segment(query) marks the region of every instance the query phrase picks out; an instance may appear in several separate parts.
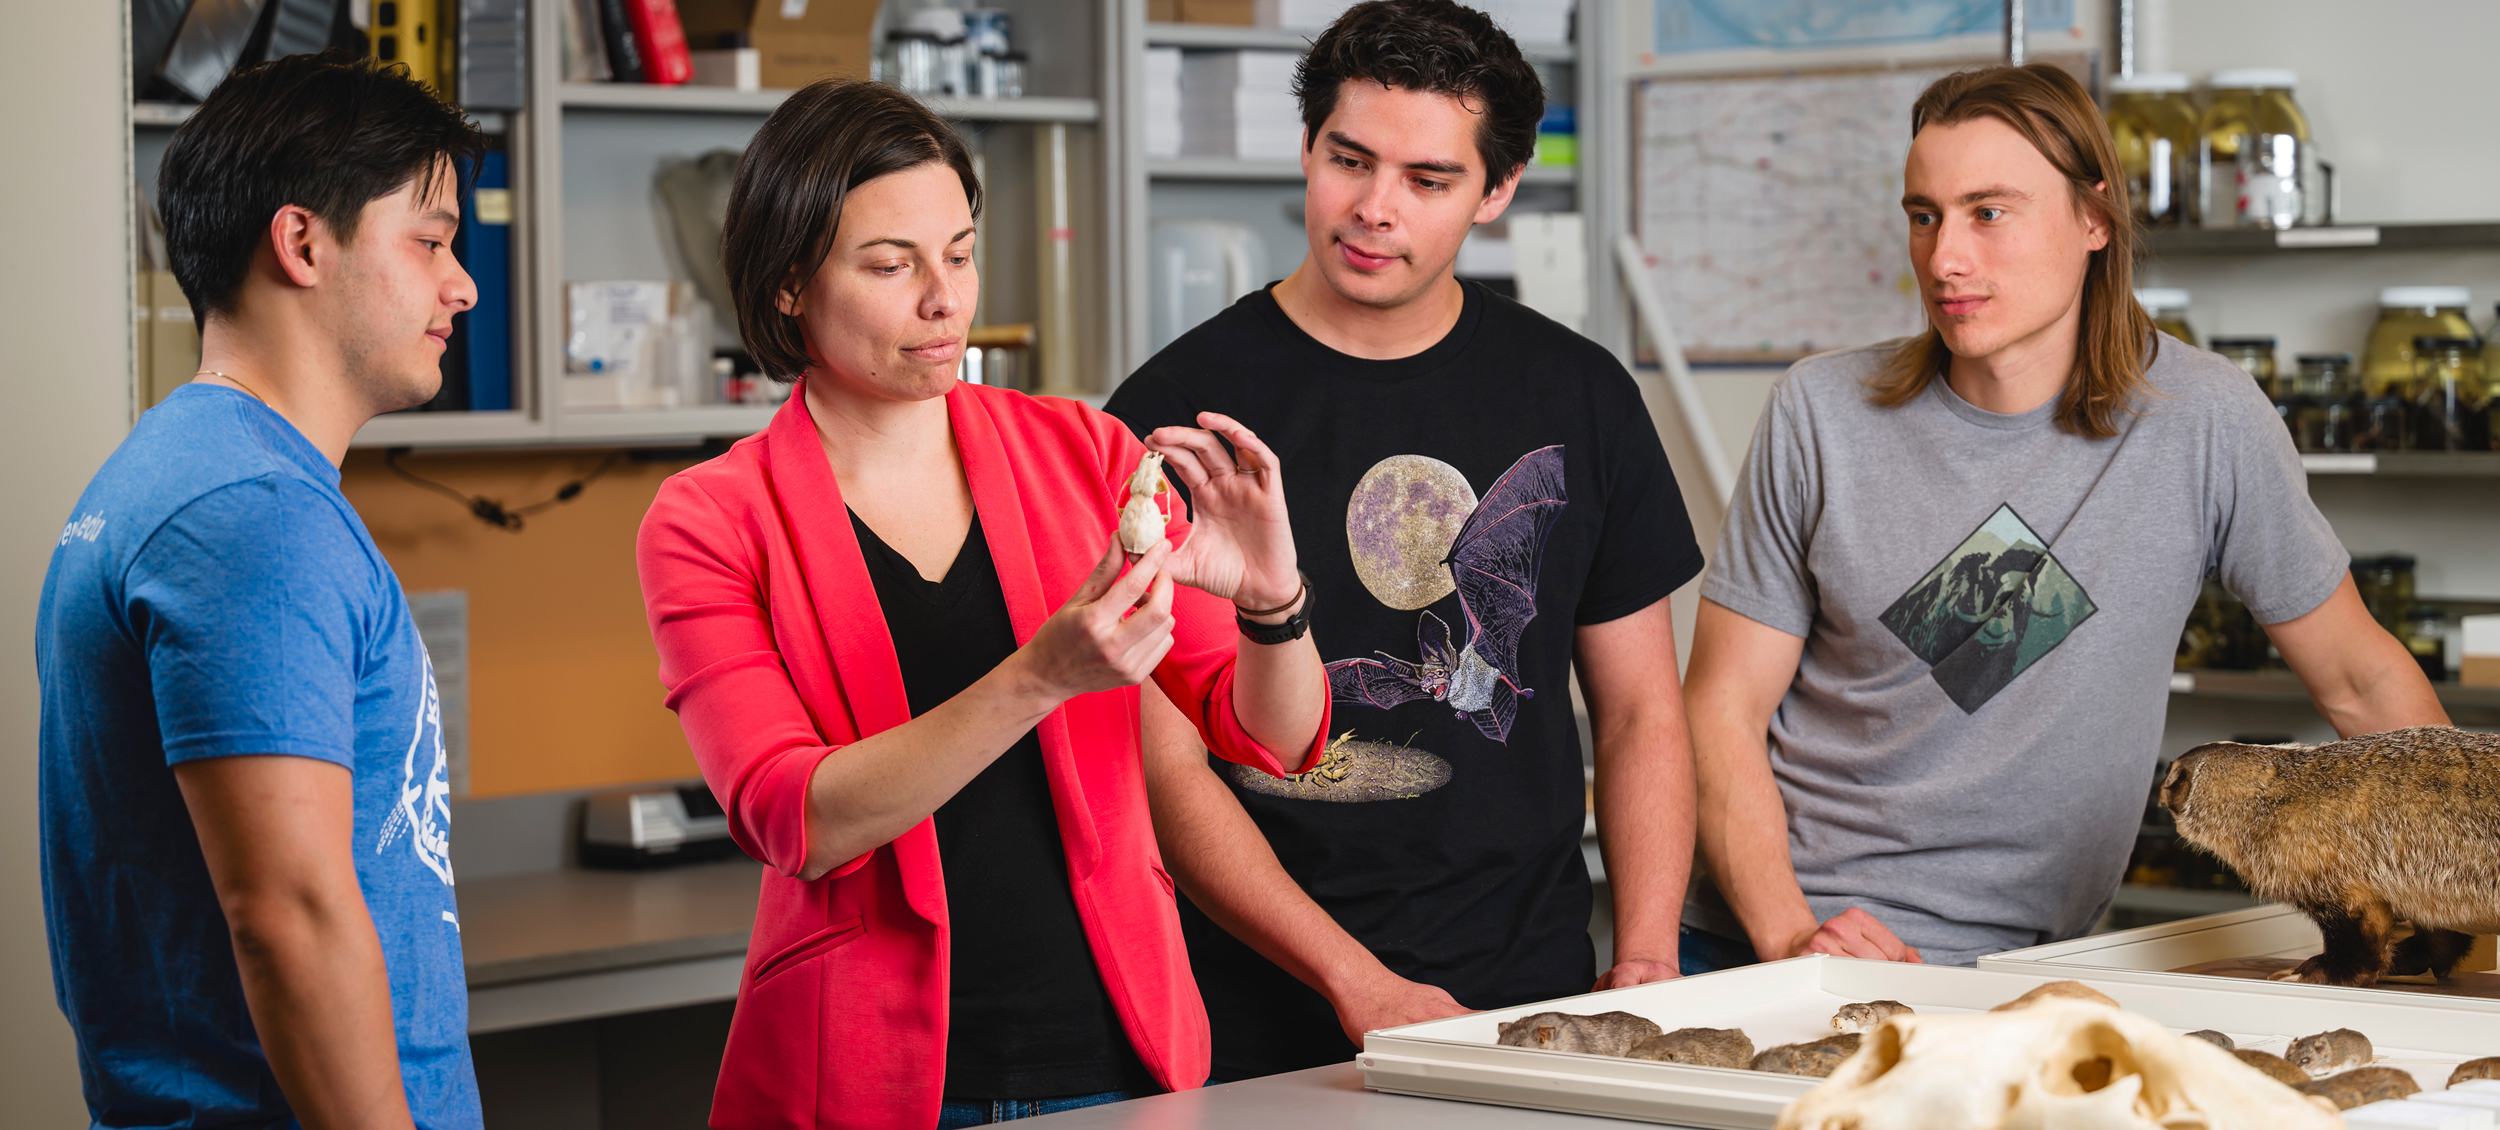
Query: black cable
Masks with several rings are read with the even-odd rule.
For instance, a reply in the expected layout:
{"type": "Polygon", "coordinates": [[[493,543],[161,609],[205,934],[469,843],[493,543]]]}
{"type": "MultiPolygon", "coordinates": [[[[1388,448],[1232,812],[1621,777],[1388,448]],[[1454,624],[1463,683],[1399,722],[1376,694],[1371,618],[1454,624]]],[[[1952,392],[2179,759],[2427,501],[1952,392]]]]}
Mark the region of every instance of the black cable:
{"type": "Polygon", "coordinates": [[[400,477],[412,483],[455,500],[471,514],[488,525],[516,533],[524,528],[526,518],[578,497],[585,487],[628,456],[625,451],[611,451],[590,473],[564,484],[549,498],[527,506],[508,508],[496,500],[467,494],[440,482],[418,475],[402,466],[399,461],[413,450],[407,446],[387,449],[385,456],[386,467],[400,477]]]}

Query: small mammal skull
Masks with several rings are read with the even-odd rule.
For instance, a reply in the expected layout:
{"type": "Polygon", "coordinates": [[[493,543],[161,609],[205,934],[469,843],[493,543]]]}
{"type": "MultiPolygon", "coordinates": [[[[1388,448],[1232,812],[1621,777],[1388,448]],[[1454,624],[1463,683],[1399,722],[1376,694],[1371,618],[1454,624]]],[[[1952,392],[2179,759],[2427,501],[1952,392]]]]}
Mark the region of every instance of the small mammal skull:
{"type": "Polygon", "coordinates": [[[2226,1051],[2236,1051],[2236,1044],[2228,1035],[2211,1029],[2188,1032],[2184,1035],[2188,1038],[2202,1040],[2226,1051]]]}
{"type": "Polygon", "coordinates": [[[2474,1080],[2500,1080],[2500,1056],[2473,1059],[2461,1064],[2450,1075],[2445,1086],[2452,1088],[2463,1082],[2474,1080]]]}
{"type": "Polygon", "coordinates": [[[2323,1077],[2369,1064],[2375,1055],[2367,1035],[2350,1029],[2338,1029],[2296,1039],[2286,1052],[2285,1059],[2312,1077],[2323,1077]]]}
{"type": "Polygon", "coordinates": [[[1862,1033],[1870,1030],[1894,1016],[1915,1014],[1910,1007],[1897,1001],[1879,1000],[1867,1002],[1847,1004],[1837,1010],[1830,1023],[1833,1030],[1844,1033],[1862,1033]]]}
{"type": "Polygon", "coordinates": [[[1633,1042],[1626,1053],[1626,1058],[1699,1066],[1738,1069],[1746,1069],[1754,1057],[1754,1044],[1741,1029],[1687,1028],[1659,1035],[1643,1037],[1633,1042]]]}
{"type": "Polygon", "coordinates": [[[2339,1115],[2254,1071],[2214,1046],[2178,1035],[2142,1016],[2080,1001],[2045,999],[2019,1009],[1979,1014],[1897,1017],[1866,1036],[1862,1050],[1780,1114],[1777,1130],[2325,1130],[2342,1125],[2339,1115]]]}
{"type": "Polygon", "coordinates": [[[2073,999],[2115,1008],[2119,1007],[2113,999],[2079,982],[2071,980],[2061,980],[2042,984],[2016,998],[1993,1007],[1990,1011],[1999,1012],[2023,1009],[2045,1000],[2056,999],[2073,999]]]}
{"type": "Polygon", "coordinates": [[[1499,1045],[1623,1057],[1637,1039],[1662,1034],[1658,1024],[1630,1013],[1615,1011],[1596,1015],[1580,1015],[1551,1012],[1540,1013],[1499,1025],[1499,1045]]]}
{"type": "Polygon", "coordinates": [[[2250,1049],[2235,1049],[2233,1053],[2238,1060],[2273,1079],[2288,1086],[2297,1087],[2311,1081],[2309,1076],[2282,1057],[2266,1052],[2250,1049]]]}
{"type": "Polygon", "coordinates": [[[1773,1047],[1755,1056],[1748,1068],[1755,1071],[1821,1078],[1828,1077],[1863,1046],[1863,1036],[1858,1033],[1843,1033],[1810,1042],[1773,1047]]]}
{"type": "Polygon", "coordinates": [[[2374,1102],[2403,1099],[2420,1091],[2419,1083],[2406,1071],[2389,1067],[2362,1067],[2325,1078],[2302,1083],[2295,1089],[2304,1094],[2322,1097],[2333,1103],[2338,1110],[2347,1110],[2374,1102]]]}
{"type": "Polygon", "coordinates": [[[1132,554],[1144,554],[1166,535],[1167,519],[1154,500],[1168,489],[1162,475],[1162,454],[1148,451],[1128,481],[1130,497],[1119,513],[1118,533],[1123,549],[1132,554]]]}

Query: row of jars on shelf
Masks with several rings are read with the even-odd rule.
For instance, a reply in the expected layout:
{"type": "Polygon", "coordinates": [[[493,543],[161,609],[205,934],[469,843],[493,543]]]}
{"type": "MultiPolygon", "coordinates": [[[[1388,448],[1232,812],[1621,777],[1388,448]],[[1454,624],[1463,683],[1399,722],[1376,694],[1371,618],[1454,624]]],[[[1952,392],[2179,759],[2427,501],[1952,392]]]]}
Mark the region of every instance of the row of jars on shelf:
{"type": "MultiPolygon", "coordinates": [[[[2466,314],[2472,295],[2464,287],[2388,287],[2380,295],[2380,312],[2360,361],[2345,352],[2301,353],[2292,372],[2280,368],[2273,336],[2214,336],[2201,344],[2233,361],[2265,387],[2302,452],[2500,451],[2500,332],[2487,343],[2466,314]]],[[[2200,343],[2186,319],[2187,293],[2176,289],[2146,288],[2136,294],[2161,329],[2192,345],[2200,343]]]]}
{"type": "MultiPolygon", "coordinates": [[[[2416,558],[2404,553],[2353,558],[2351,570],[2356,589],[2373,618],[2407,648],[2428,679],[2436,682],[2451,679],[2448,657],[2453,622],[2447,610],[2434,604],[2416,603],[2416,558]]],[[[2239,599],[2209,578],[2186,622],[2174,662],[2176,669],[2252,670],[2285,668],[2285,663],[2258,622],[2239,599]]]]}
{"type": "Polygon", "coordinates": [[[2278,229],[2334,222],[2333,165],[2321,159],[2306,118],[2294,98],[2297,73],[2272,67],[2215,71],[2209,77],[2201,106],[2186,75],[2145,73],[2110,79],[2106,116],[2130,189],[2131,205],[2138,220],[2149,224],[2278,229]]]}

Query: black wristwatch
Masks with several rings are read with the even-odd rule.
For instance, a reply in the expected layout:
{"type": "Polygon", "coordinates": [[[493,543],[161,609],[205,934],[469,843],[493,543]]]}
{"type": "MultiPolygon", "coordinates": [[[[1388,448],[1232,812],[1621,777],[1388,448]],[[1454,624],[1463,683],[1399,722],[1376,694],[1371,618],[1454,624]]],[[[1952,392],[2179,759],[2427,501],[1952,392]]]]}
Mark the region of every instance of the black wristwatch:
{"type": "Polygon", "coordinates": [[[1264,645],[1282,644],[1305,637],[1309,629],[1309,586],[1307,576],[1299,576],[1301,586],[1295,598],[1279,608],[1257,612],[1256,615],[1269,615],[1299,603],[1300,608],[1280,624],[1266,624],[1255,621],[1237,607],[1236,623],[1243,636],[1253,643],[1264,645]]]}

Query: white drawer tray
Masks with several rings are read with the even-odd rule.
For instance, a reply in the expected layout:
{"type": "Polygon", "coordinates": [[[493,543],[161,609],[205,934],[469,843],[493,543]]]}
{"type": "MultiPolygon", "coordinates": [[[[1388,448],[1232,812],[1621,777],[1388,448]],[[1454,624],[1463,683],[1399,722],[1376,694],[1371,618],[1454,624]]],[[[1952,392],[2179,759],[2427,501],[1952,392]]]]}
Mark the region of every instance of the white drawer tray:
{"type": "Polygon", "coordinates": [[[2500,1024],[2487,1012],[2455,1008],[2441,1000],[2352,992],[2317,998],[2260,991],[2256,983],[2198,977],[2183,986],[2060,974],[2043,976],[1813,956],[1370,1032],[1357,1060],[1369,1088],[1386,1092],[1724,1130],[1768,1130],[1783,1107],[1820,1081],[1808,1078],[1498,1046],[1498,1024],[1543,1011],[1590,1014],[1621,1010],[1650,1019],[1669,1031],[1686,1027],[1742,1027],[1759,1049],[1829,1035],[1829,1017],[1844,1003],[1891,998],[1933,1015],[1986,1010],[2051,979],[2081,979],[2132,1010],[2181,1032],[2212,1027],[2233,1036],[2241,1045],[2280,1053],[2296,1037],[2340,1027],[2359,1029],[2379,1045],[2380,1063],[2412,1070],[2427,1089],[2438,1089],[2458,1061],[2500,1053],[2500,1024]]]}
{"type": "Polygon", "coordinates": [[[2434,993],[2411,988],[2351,988],[2172,972],[2178,969],[2222,960],[2252,958],[2306,959],[2322,949],[2321,936],[2309,917],[2286,905],[2269,905],[2026,948],[1977,959],[1980,970],[2044,977],[2184,987],[2238,986],[2252,991],[2318,1001],[2394,999],[2478,1015],[2500,1032],[2500,1000],[2434,993]]]}

